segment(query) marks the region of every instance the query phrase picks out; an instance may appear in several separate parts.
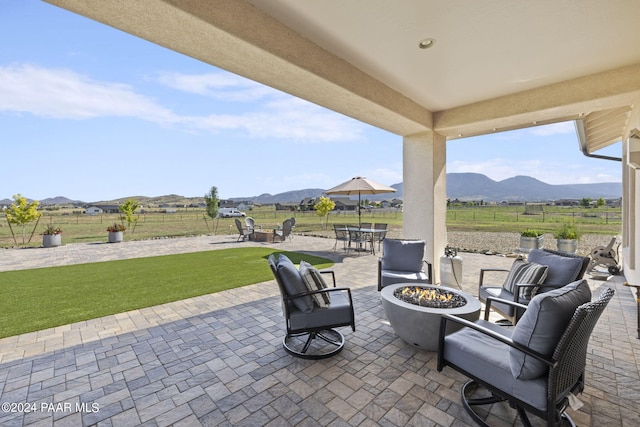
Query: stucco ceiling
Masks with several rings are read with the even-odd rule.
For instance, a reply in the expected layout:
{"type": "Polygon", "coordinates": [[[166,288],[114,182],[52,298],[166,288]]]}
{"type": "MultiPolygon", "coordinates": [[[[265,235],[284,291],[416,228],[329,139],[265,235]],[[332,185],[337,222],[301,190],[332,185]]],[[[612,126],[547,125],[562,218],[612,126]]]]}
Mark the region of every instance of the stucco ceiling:
{"type": "Polygon", "coordinates": [[[566,120],[584,119],[587,135],[596,135],[593,146],[602,147],[621,138],[640,98],[640,0],[547,0],[525,1],[497,0],[189,0],[45,0],[227,70],[261,82],[400,135],[435,130],[449,139],[566,120]],[[431,49],[420,49],[417,44],[426,37],[437,40],[431,49]]]}
{"type": "Polygon", "coordinates": [[[602,0],[559,1],[555,0],[520,1],[502,0],[442,0],[438,1],[412,0],[247,0],[252,4],[311,41],[342,58],[433,112],[449,109],[634,64],[640,63],[640,1],[602,0]],[[433,37],[437,42],[432,48],[423,50],[418,47],[419,40],[433,37]]]}

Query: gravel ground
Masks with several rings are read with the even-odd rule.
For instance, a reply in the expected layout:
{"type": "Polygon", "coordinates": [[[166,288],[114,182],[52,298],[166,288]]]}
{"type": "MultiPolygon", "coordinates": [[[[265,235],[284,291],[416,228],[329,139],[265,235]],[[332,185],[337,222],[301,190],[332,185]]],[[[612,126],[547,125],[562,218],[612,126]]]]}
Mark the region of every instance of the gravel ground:
{"type": "MultiPolygon", "coordinates": [[[[462,252],[474,252],[485,253],[490,252],[496,254],[508,254],[517,252],[519,245],[519,233],[473,232],[453,232],[448,232],[448,240],[449,246],[456,247],[462,252]]],[[[577,253],[581,255],[589,255],[593,249],[599,246],[606,246],[610,241],[610,237],[602,235],[583,235],[581,239],[578,243],[578,249],[577,253]]],[[[544,247],[550,249],[556,249],[556,240],[551,233],[544,234],[544,247]]]]}

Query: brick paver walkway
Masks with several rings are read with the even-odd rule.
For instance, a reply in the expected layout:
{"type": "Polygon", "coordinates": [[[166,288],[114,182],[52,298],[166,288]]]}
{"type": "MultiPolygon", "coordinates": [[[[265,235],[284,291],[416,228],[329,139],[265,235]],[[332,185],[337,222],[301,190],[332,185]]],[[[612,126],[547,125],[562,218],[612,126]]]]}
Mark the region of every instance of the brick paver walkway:
{"type": "MultiPolygon", "coordinates": [[[[347,343],[341,354],[318,362],[293,358],[280,347],[284,329],[277,287],[274,281],[22,335],[0,339],[0,402],[15,404],[0,413],[0,426],[65,426],[94,425],[105,426],[186,426],[213,425],[279,426],[298,425],[391,426],[466,425],[472,422],[460,405],[459,390],[465,379],[449,369],[437,373],[435,353],[418,350],[397,338],[386,321],[376,289],[376,257],[370,255],[350,256],[332,252],[333,240],[300,236],[284,243],[237,243],[229,236],[125,242],[120,244],[76,244],[56,248],[0,251],[0,271],[233,247],[240,245],[263,245],[333,258],[339,286],[351,286],[354,298],[357,332],[343,328],[347,343]]],[[[630,289],[622,286],[623,277],[607,282],[589,281],[595,294],[602,285],[615,287],[616,294],[599,323],[590,343],[585,393],[579,397],[586,405],[572,416],[580,426],[636,426],[640,417],[640,340],[636,339],[636,305],[630,289]]],[[[509,267],[511,259],[463,253],[465,290],[476,295],[478,270],[482,266],[509,267]]],[[[513,425],[513,410],[496,405],[489,418],[491,425],[513,425]]]]}

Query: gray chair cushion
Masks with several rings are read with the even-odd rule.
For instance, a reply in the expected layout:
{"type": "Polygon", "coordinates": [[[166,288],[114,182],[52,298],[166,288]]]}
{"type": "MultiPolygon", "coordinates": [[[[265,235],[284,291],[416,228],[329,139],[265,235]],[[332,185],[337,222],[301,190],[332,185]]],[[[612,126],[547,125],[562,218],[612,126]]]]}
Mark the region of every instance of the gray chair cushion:
{"type": "MultiPolygon", "coordinates": [[[[548,267],[534,262],[525,262],[521,260],[515,260],[509,273],[502,287],[513,295],[517,292],[516,284],[530,284],[539,285],[543,283],[547,277],[548,267]]],[[[532,292],[534,288],[525,288],[520,290],[520,298],[527,299],[531,299],[532,292]]]]}
{"type": "MultiPolygon", "coordinates": [[[[288,296],[293,296],[302,293],[309,292],[300,275],[298,270],[290,259],[281,253],[278,257],[277,270],[284,288],[288,296]]],[[[313,299],[309,296],[305,296],[303,297],[292,299],[294,306],[304,313],[308,313],[312,311],[314,307],[313,299]]]]}
{"type": "Polygon", "coordinates": [[[561,287],[576,280],[582,267],[583,260],[580,258],[563,256],[551,253],[541,250],[532,250],[528,256],[528,261],[548,266],[547,276],[544,282],[544,287],[561,287]]]}
{"type": "MultiPolygon", "coordinates": [[[[327,286],[319,271],[310,264],[303,260],[300,262],[299,273],[306,286],[307,290],[312,291],[326,289],[327,286]]],[[[317,306],[323,308],[327,308],[330,301],[329,293],[320,293],[316,294],[313,294],[312,297],[317,306]]]]}
{"type": "Polygon", "coordinates": [[[351,305],[346,291],[336,291],[331,293],[331,304],[327,309],[323,309],[316,306],[310,313],[303,313],[300,311],[292,311],[290,314],[290,321],[291,329],[296,330],[301,330],[322,327],[328,324],[337,324],[342,323],[347,324],[351,322],[351,305]]]}
{"type": "Polygon", "coordinates": [[[426,273],[422,272],[399,271],[391,270],[382,270],[380,275],[381,287],[384,287],[392,284],[401,283],[428,283],[429,279],[426,273]]]}
{"type": "MultiPolygon", "coordinates": [[[[537,295],[530,302],[527,309],[514,328],[512,335],[513,341],[547,356],[551,356],[574,313],[577,307],[591,300],[591,293],[586,280],[580,280],[554,290],[537,295]]],[[[510,351],[510,360],[511,372],[514,377],[524,380],[538,378],[547,372],[548,368],[545,364],[513,348],[510,351]]]]}
{"type": "Polygon", "coordinates": [[[409,241],[405,240],[384,239],[383,244],[382,270],[393,270],[415,272],[423,271],[423,262],[425,247],[425,240],[413,240],[409,241]]]}
{"type": "MultiPolygon", "coordinates": [[[[504,391],[517,397],[541,410],[546,409],[546,378],[539,378],[532,380],[526,380],[515,378],[511,373],[509,358],[509,346],[470,328],[464,328],[445,337],[444,359],[463,369],[479,379],[492,384],[504,391]]],[[[478,319],[477,323],[507,337],[511,335],[511,329],[478,319]]]]}

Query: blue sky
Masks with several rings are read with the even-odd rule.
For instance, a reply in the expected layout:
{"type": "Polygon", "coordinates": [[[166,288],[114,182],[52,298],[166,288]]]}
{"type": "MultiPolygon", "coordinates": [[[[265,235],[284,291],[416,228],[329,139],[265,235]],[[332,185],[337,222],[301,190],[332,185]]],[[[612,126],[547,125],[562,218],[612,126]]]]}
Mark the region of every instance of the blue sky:
{"type": "MultiPolygon", "coordinates": [[[[36,200],[58,196],[90,202],[129,196],[156,196],[170,194],[201,197],[212,186],[217,186],[221,198],[259,195],[306,188],[329,188],[355,176],[364,176],[388,185],[402,182],[402,138],[240,77],[37,0],[0,0],[0,115],[1,161],[0,200],[19,193],[36,200]]],[[[573,123],[560,124],[448,142],[447,172],[478,172],[498,181],[517,175],[529,175],[551,184],[621,182],[621,163],[587,158],[580,153],[573,123]]],[[[597,153],[620,157],[620,144],[597,153]]]]}

